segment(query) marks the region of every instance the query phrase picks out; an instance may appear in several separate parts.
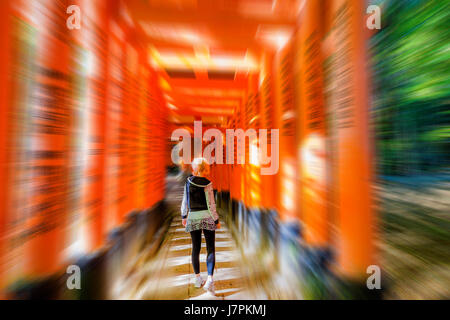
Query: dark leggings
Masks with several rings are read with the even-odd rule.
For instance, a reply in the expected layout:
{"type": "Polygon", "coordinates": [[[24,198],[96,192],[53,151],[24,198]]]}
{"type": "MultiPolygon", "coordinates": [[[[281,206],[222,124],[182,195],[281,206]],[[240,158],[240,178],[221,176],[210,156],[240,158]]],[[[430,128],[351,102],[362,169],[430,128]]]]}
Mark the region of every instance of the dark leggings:
{"type": "MultiPolygon", "coordinates": [[[[213,275],[215,263],[215,231],[213,231],[202,229],[205,237],[207,250],[207,267],[208,275],[213,275]]],[[[195,274],[200,274],[200,261],[199,257],[201,248],[202,230],[199,230],[195,230],[190,232],[192,240],[192,261],[193,267],[195,274]]]]}

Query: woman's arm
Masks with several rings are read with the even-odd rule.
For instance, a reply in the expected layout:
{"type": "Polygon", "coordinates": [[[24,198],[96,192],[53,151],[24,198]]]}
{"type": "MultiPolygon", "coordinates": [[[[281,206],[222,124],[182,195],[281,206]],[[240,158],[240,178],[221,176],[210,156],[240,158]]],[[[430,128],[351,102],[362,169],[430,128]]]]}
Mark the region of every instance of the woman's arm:
{"type": "Polygon", "coordinates": [[[183,196],[181,207],[181,215],[182,219],[186,219],[188,214],[187,206],[186,193],[186,187],[184,187],[184,191],[183,196]]]}
{"type": "Polygon", "coordinates": [[[219,222],[219,217],[217,213],[215,201],[214,196],[213,187],[211,182],[205,189],[206,197],[209,210],[215,222],[215,224],[218,224],[219,222]]]}

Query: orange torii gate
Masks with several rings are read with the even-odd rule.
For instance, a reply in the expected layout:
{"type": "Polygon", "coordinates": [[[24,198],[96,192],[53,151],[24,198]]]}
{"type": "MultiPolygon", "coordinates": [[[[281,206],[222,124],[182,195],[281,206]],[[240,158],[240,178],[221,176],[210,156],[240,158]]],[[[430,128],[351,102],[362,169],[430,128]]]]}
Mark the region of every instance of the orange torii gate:
{"type": "Polygon", "coordinates": [[[374,245],[376,225],[375,212],[371,187],[373,175],[373,162],[372,137],[369,124],[369,111],[370,105],[367,41],[370,33],[365,27],[365,11],[364,2],[354,0],[348,1],[334,0],[326,3],[324,10],[327,14],[326,18],[328,31],[324,43],[325,52],[330,63],[326,69],[327,77],[332,80],[327,84],[329,110],[332,115],[332,129],[333,148],[332,155],[333,179],[332,202],[334,209],[333,218],[337,231],[334,242],[337,249],[337,272],[345,278],[354,281],[364,286],[363,280],[367,277],[366,271],[369,266],[377,263],[374,245]]]}

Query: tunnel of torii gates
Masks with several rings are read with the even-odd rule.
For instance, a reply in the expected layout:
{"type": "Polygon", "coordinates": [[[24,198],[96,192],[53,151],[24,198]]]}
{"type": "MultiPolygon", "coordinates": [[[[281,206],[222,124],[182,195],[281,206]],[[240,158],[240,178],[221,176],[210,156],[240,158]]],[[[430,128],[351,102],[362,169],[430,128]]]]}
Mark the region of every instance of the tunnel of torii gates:
{"type": "MultiPolygon", "coordinates": [[[[297,19],[292,18],[288,10],[281,8],[280,15],[294,30],[288,41],[279,49],[249,41],[243,36],[233,40],[255,54],[255,64],[247,69],[224,70],[202,67],[176,66],[164,60],[155,48],[166,46],[175,50],[179,48],[150,37],[141,26],[144,19],[170,19],[170,14],[158,16],[144,1],[68,1],[83,8],[83,27],[78,30],[66,30],[66,1],[49,1],[44,15],[37,2],[15,1],[0,1],[0,160],[0,205],[1,293],[19,281],[32,282],[47,281],[64,272],[69,264],[75,263],[66,252],[71,248],[83,257],[105,255],[115,246],[130,241],[129,229],[145,214],[160,214],[164,210],[165,186],[167,167],[173,166],[170,155],[175,141],[169,140],[174,129],[183,128],[193,131],[194,120],[202,120],[203,132],[209,128],[228,129],[279,129],[279,171],[273,175],[261,175],[257,164],[213,164],[210,170],[218,205],[235,219],[259,219],[261,224],[270,221],[277,224],[280,239],[287,238],[327,257],[327,268],[341,279],[365,285],[367,267],[376,263],[374,248],[374,214],[371,186],[373,157],[368,115],[370,103],[366,47],[369,35],[365,27],[365,11],[361,0],[308,1],[297,19]]],[[[202,17],[201,13],[191,17],[210,24],[211,30],[223,29],[223,21],[202,17]]],[[[152,228],[151,220],[137,222],[143,235],[152,228]]],[[[230,23],[244,33],[245,16],[230,23]]],[[[116,269],[127,259],[122,255],[116,269]]],[[[210,4],[208,14],[216,10],[210,4]]]]}

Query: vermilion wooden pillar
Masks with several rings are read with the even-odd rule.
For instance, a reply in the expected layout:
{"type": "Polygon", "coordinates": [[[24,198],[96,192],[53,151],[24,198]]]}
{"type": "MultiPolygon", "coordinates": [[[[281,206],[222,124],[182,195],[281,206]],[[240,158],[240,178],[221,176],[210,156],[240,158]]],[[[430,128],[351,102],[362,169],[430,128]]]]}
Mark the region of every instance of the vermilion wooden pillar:
{"type": "Polygon", "coordinates": [[[11,14],[10,1],[2,1],[0,4],[0,30],[2,30],[0,34],[0,126],[0,299],[4,297],[4,290],[7,284],[6,266],[5,255],[7,251],[6,242],[7,223],[9,214],[9,195],[10,189],[9,176],[11,168],[10,163],[11,159],[10,155],[10,151],[8,147],[8,140],[10,136],[9,124],[11,111],[10,96],[9,97],[10,87],[10,82],[9,78],[10,74],[11,46],[10,48],[11,25],[11,14]]]}
{"type": "Polygon", "coordinates": [[[160,123],[159,130],[159,162],[158,160],[160,176],[159,182],[160,184],[159,193],[159,197],[158,202],[164,199],[166,195],[166,185],[165,181],[166,174],[167,160],[168,147],[166,142],[166,138],[168,129],[168,109],[161,89],[158,85],[158,97],[160,102],[160,106],[159,123],[160,123]]]}
{"type": "Polygon", "coordinates": [[[120,198],[119,189],[120,191],[120,172],[121,146],[120,141],[121,129],[120,124],[122,114],[121,103],[124,93],[123,89],[124,81],[124,67],[123,63],[126,52],[123,51],[124,33],[115,19],[112,19],[110,31],[109,68],[109,75],[107,104],[108,108],[107,117],[107,130],[105,142],[107,147],[106,150],[106,183],[105,187],[107,212],[105,214],[105,231],[108,232],[119,224],[119,219],[118,214],[120,198]]]}
{"type": "Polygon", "coordinates": [[[280,133],[279,138],[279,159],[278,192],[277,207],[283,220],[299,219],[297,203],[297,154],[295,146],[296,130],[296,117],[294,101],[294,40],[284,46],[276,55],[275,78],[276,87],[275,92],[275,105],[280,133]]]}
{"type": "MultiPolygon", "coordinates": [[[[244,201],[245,197],[244,174],[243,164],[237,164],[237,152],[236,143],[235,141],[233,149],[229,143],[227,150],[233,150],[234,161],[232,167],[232,184],[231,189],[233,198],[238,201],[244,201]]],[[[243,106],[239,106],[236,111],[236,113],[233,117],[230,123],[229,128],[235,130],[238,128],[242,128],[243,106]]],[[[228,156],[231,153],[227,151],[226,155],[228,156]]],[[[230,157],[228,161],[231,161],[231,157],[230,157]]]]}
{"type": "Polygon", "coordinates": [[[305,227],[305,239],[309,244],[322,247],[327,245],[329,238],[328,229],[327,194],[326,160],[326,141],[323,82],[321,43],[322,39],[321,22],[321,12],[320,1],[307,1],[304,8],[301,19],[300,34],[300,81],[299,96],[300,110],[298,127],[299,131],[299,143],[298,150],[300,157],[300,187],[301,219],[305,227]]]}
{"type": "Polygon", "coordinates": [[[244,119],[244,127],[241,128],[245,131],[252,129],[255,131],[255,140],[252,140],[245,138],[244,142],[245,144],[245,162],[243,166],[245,171],[245,185],[246,193],[245,202],[248,207],[253,208],[261,208],[262,204],[262,183],[260,173],[260,167],[258,159],[253,164],[250,160],[252,156],[258,158],[257,152],[258,144],[258,132],[260,125],[260,97],[258,85],[259,85],[259,77],[256,73],[249,76],[249,81],[247,98],[247,102],[245,107],[245,111],[242,116],[244,119]]]}
{"type": "Polygon", "coordinates": [[[70,121],[69,117],[73,106],[71,102],[70,61],[71,50],[65,22],[66,18],[65,11],[60,10],[60,4],[64,5],[65,1],[58,3],[46,1],[41,1],[30,4],[29,13],[40,26],[36,35],[37,49],[35,60],[36,65],[32,88],[32,97],[27,112],[31,115],[25,138],[26,140],[28,177],[26,190],[29,198],[26,226],[24,241],[26,245],[26,272],[29,277],[43,277],[55,272],[61,267],[64,260],[63,251],[66,245],[67,218],[69,202],[68,184],[69,176],[70,121]]]}
{"type": "MultiPolygon", "coordinates": [[[[266,52],[263,61],[263,68],[261,76],[260,97],[260,110],[259,114],[260,120],[260,129],[267,129],[267,154],[272,161],[276,161],[274,153],[272,156],[272,146],[280,153],[279,136],[278,134],[278,141],[275,140],[275,136],[272,137],[272,129],[278,130],[280,129],[281,117],[279,105],[275,101],[276,97],[275,92],[275,78],[276,78],[274,61],[275,57],[275,53],[271,52],[266,52]]],[[[279,209],[279,183],[278,179],[279,175],[279,167],[278,171],[273,174],[267,175],[263,175],[259,172],[261,183],[261,188],[263,196],[261,204],[263,208],[270,210],[275,210],[279,209]]],[[[271,163],[267,164],[260,164],[260,167],[266,167],[275,166],[271,163]]],[[[261,137],[258,131],[259,141],[261,144],[261,137]]]]}
{"type": "Polygon", "coordinates": [[[155,193],[155,188],[157,187],[155,179],[155,173],[156,167],[155,158],[157,153],[155,141],[155,129],[157,125],[155,117],[157,110],[156,101],[157,79],[156,73],[152,71],[151,76],[148,82],[147,120],[147,136],[148,140],[147,145],[147,156],[148,165],[147,169],[148,173],[148,190],[146,195],[147,199],[147,207],[150,207],[156,203],[157,197],[155,193]]]}
{"type": "Polygon", "coordinates": [[[333,198],[336,209],[335,220],[337,228],[338,270],[344,277],[360,280],[367,277],[366,270],[368,266],[376,263],[374,248],[375,220],[371,187],[373,173],[372,165],[373,161],[372,142],[369,126],[369,110],[370,106],[369,95],[367,39],[368,33],[366,27],[364,2],[356,0],[347,1],[339,0],[327,1],[331,29],[326,42],[326,49],[331,62],[328,69],[330,81],[329,86],[330,95],[329,102],[333,120],[332,124],[334,143],[333,161],[334,159],[333,198]]]}
{"type": "Polygon", "coordinates": [[[157,82],[155,82],[153,87],[154,95],[154,104],[151,121],[154,123],[153,129],[154,149],[153,159],[154,163],[154,168],[152,172],[152,176],[154,180],[154,197],[153,202],[156,203],[163,199],[165,194],[165,170],[166,164],[165,159],[167,159],[165,151],[166,145],[164,139],[167,135],[166,133],[167,127],[167,108],[162,95],[162,92],[157,82]]]}
{"type": "Polygon", "coordinates": [[[220,167],[220,173],[219,177],[220,181],[221,189],[222,192],[227,192],[229,193],[231,188],[230,187],[231,171],[232,165],[226,163],[226,145],[225,130],[222,130],[224,144],[223,147],[223,164],[219,165],[220,167]]]}
{"type": "Polygon", "coordinates": [[[125,54],[123,58],[124,72],[122,90],[121,113],[119,127],[119,143],[120,147],[119,152],[119,182],[118,217],[118,221],[121,225],[125,220],[126,215],[130,209],[129,202],[129,178],[128,174],[129,170],[128,158],[130,133],[130,114],[131,108],[130,106],[132,97],[131,92],[131,80],[130,67],[131,59],[129,56],[133,50],[132,46],[128,43],[126,38],[122,49],[125,54]]]}
{"type": "Polygon", "coordinates": [[[138,131],[138,125],[137,121],[139,114],[138,104],[139,94],[138,81],[139,71],[139,49],[133,41],[128,48],[127,53],[127,64],[129,67],[129,90],[130,98],[128,101],[128,138],[127,142],[128,146],[126,169],[128,182],[127,199],[127,208],[125,214],[129,213],[137,208],[137,201],[138,161],[137,149],[138,131]]]}
{"type": "Polygon", "coordinates": [[[149,70],[146,64],[146,56],[142,54],[139,57],[139,74],[138,83],[139,87],[138,96],[138,109],[137,124],[138,128],[137,137],[138,162],[137,169],[138,167],[137,188],[137,209],[141,210],[145,208],[145,202],[146,192],[145,187],[147,162],[146,164],[146,140],[145,142],[147,116],[147,87],[149,76],[149,70]]]}
{"type": "Polygon", "coordinates": [[[89,52],[91,58],[92,66],[87,80],[89,89],[88,98],[89,103],[87,107],[89,127],[88,140],[88,153],[86,166],[85,189],[85,223],[88,239],[88,250],[93,251],[101,247],[104,243],[107,229],[105,220],[107,208],[106,188],[107,170],[107,160],[106,156],[108,152],[107,145],[109,101],[110,77],[110,42],[111,11],[106,0],[92,2],[83,2],[84,17],[82,30],[86,48],[89,52]]]}

